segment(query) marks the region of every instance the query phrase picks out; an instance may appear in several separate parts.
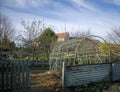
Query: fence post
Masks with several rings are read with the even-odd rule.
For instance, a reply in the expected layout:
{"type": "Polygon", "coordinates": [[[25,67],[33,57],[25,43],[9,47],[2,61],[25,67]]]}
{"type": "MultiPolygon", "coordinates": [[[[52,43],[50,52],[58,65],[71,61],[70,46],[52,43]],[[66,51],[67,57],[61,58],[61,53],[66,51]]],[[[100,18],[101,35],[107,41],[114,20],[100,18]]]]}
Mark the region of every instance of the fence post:
{"type": "Polygon", "coordinates": [[[114,77],[116,69],[115,71],[116,66],[114,61],[111,66],[112,67],[111,72],[111,80],[114,81],[115,81],[114,77]]]}
{"type": "Polygon", "coordinates": [[[113,81],[113,75],[114,63],[110,63],[110,81],[113,81]]]}
{"type": "Polygon", "coordinates": [[[62,66],[62,86],[65,87],[66,85],[65,86],[66,74],[66,63],[67,62],[63,61],[62,66]]]}

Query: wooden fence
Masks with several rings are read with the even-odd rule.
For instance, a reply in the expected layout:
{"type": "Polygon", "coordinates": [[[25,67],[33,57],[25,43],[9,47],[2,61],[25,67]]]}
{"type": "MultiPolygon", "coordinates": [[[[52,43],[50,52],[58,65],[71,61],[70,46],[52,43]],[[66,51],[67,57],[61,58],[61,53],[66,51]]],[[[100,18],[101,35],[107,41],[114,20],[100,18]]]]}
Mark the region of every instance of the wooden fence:
{"type": "Polygon", "coordinates": [[[24,62],[26,61],[22,62],[24,61],[0,61],[0,92],[28,92],[29,86],[29,66],[28,61],[24,62]]]}
{"type": "Polygon", "coordinates": [[[120,80],[120,62],[116,62],[107,64],[100,64],[88,65],[72,66],[66,66],[66,63],[64,62],[63,61],[62,77],[63,86],[67,87],[80,85],[93,82],[98,82],[104,80],[110,80],[114,81],[116,80],[120,80]]]}
{"type": "Polygon", "coordinates": [[[31,61],[29,62],[30,66],[34,66],[45,67],[49,67],[49,62],[47,61],[31,61]]]}

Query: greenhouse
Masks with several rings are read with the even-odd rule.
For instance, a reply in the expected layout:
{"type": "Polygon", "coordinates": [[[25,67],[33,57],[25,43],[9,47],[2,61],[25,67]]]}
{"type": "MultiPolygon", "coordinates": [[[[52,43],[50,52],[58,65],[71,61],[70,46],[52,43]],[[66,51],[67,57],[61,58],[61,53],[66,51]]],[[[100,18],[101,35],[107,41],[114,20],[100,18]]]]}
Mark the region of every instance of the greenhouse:
{"type": "MultiPolygon", "coordinates": [[[[99,43],[103,42],[106,43],[106,41],[102,38],[98,36],[88,36],[90,37],[79,38],[75,38],[58,44],[53,48],[50,54],[49,60],[50,70],[56,71],[60,71],[62,67],[62,62],[66,60],[67,66],[74,66],[78,65],[89,64],[104,63],[109,62],[109,55],[105,55],[100,51],[99,47],[99,43]]],[[[108,46],[107,48],[109,49],[108,46]]]]}

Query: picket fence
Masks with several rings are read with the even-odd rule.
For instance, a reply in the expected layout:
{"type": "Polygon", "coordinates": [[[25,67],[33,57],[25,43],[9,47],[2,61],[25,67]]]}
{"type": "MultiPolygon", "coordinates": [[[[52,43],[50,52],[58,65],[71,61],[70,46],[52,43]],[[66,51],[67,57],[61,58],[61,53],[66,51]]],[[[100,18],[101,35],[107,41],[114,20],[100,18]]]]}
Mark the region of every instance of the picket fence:
{"type": "Polygon", "coordinates": [[[28,61],[0,61],[0,92],[29,92],[29,66],[28,61]]]}
{"type": "Polygon", "coordinates": [[[109,63],[105,64],[100,64],[88,65],[72,66],[66,66],[66,62],[63,62],[62,74],[62,78],[63,86],[66,87],[75,86],[89,83],[94,82],[99,82],[105,80],[109,80],[113,81],[120,80],[120,62],[109,63]]]}

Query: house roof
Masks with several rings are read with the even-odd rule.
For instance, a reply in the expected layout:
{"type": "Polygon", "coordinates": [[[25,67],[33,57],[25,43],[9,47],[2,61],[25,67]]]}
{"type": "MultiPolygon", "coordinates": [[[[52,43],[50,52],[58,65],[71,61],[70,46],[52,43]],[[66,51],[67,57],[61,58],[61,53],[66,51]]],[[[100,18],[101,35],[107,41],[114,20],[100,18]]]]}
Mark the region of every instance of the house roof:
{"type": "Polygon", "coordinates": [[[61,33],[55,34],[59,37],[57,38],[65,38],[66,35],[70,33],[66,32],[63,32],[65,33],[61,33]]]}

